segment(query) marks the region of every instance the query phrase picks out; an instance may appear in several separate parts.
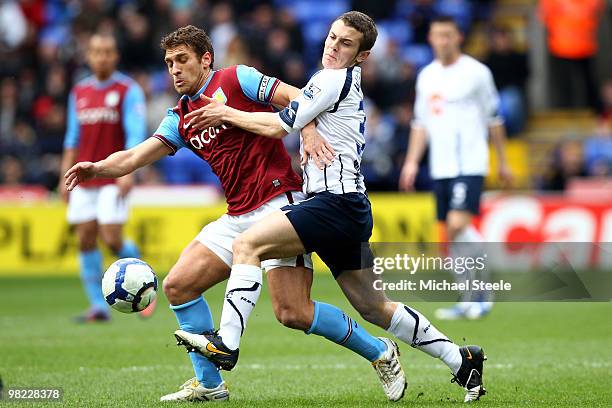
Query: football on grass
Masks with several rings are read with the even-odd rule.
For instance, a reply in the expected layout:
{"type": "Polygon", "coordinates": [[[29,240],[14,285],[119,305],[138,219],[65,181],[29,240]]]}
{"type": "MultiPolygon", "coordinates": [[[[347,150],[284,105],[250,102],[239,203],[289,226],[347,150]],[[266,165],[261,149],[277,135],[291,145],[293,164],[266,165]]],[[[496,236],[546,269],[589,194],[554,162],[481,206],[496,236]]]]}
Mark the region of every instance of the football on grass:
{"type": "Polygon", "coordinates": [[[145,262],[139,259],[133,258],[124,258],[116,261],[108,268],[103,277],[102,284],[102,288],[104,296],[108,304],[113,308],[124,313],[130,313],[142,311],[146,308],[155,300],[158,283],[156,275],[150,266],[145,262]]]}

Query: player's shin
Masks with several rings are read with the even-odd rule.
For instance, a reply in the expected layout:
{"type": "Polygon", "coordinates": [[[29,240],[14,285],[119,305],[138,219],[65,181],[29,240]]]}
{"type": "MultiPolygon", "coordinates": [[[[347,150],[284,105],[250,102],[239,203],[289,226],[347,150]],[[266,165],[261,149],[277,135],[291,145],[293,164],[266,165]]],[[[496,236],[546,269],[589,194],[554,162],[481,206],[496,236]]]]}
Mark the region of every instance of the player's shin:
{"type": "MultiPolygon", "coordinates": [[[[170,307],[174,312],[181,329],[191,333],[200,334],[206,331],[213,331],[214,325],[211,312],[206,301],[203,297],[199,297],[191,301],[180,305],[171,305],[170,307]]],[[[216,366],[205,357],[195,352],[190,352],[189,355],[193,365],[195,374],[199,382],[206,388],[215,388],[222,382],[222,378],[216,366]]]]}
{"type": "Polygon", "coordinates": [[[79,255],[80,269],[80,274],[84,287],[86,293],[90,303],[91,308],[100,311],[107,311],[108,307],[103,295],[101,286],[102,272],[102,256],[99,250],[95,249],[90,251],[81,251],[79,255]]]}
{"type": "Polygon", "coordinates": [[[335,306],[320,302],[314,301],[315,307],[313,322],[306,334],[316,334],[324,337],[331,341],[349,349],[353,351],[372,362],[380,358],[382,354],[386,351],[386,344],[381,340],[371,335],[341,310],[335,306]]]}
{"type": "Polygon", "coordinates": [[[238,349],[240,342],[240,338],[244,332],[250,315],[256,304],[261,291],[262,277],[262,269],[258,266],[243,264],[234,264],[227,284],[220,325],[219,334],[225,346],[231,350],[238,349]]]}
{"type": "Polygon", "coordinates": [[[451,341],[435,327],[431,324],[429,320],[419,312],[400,303],[399,303],[393,315],[388,331],[403,341],[433,357],[438,358],[444,362],[451,370],[454,374],[458,371],[462,363],[462,359],[458,346],[451,341]]]}

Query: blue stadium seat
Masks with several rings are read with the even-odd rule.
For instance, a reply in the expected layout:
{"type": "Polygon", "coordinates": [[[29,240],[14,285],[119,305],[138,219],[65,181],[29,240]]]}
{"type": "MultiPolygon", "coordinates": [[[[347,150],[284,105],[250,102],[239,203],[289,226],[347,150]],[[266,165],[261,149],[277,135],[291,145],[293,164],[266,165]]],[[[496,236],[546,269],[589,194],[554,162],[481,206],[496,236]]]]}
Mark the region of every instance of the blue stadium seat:
{"type": "Polygon", "coordinates": [[[404,18],[409,16],[412,15],[415,9],[414,0],[398,0],[396,4],[395,11],[394,15],[398,17],[402,17],[404,18]]]}
{"type": "Polygon", "coordinates": [[[383,21],[377,24],[379,31],[385,31],[390,39],[400,45],[404,45],[410,43],[413,38],[413,32],[411,24],[405,20],[395,20],[389,21],[388,19],[387,21],[383,21]]]}
{"type": "Polygon", "coordinates": [[[410,44],[402,48],[402,58],[407,61],[414,65],[418,69],[419,69],[431,62],[433,59],[433,54],[431,48],[427,45],[410,44]]]}
{"type": "Polygon", "coordinates": [[[436,13],[440,15],[447,15],[453,17],[457,22],[462,30],[465,32],[469,29],[472,18],[472,6],[470,2],[466,0],[438,0],[435,6],[436,13]]]}

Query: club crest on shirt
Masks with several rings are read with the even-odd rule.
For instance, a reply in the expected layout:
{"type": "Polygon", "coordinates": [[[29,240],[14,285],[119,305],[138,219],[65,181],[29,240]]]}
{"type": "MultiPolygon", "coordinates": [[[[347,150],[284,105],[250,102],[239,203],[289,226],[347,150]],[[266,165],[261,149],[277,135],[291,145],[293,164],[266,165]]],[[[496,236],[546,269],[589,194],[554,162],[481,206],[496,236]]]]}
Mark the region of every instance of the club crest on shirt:
{"type": "Polygon", "coordinates": [[[227,102],[227,97],[223,91],[221,87],[219,87],[212,95],[212,99],[214,99],[223,104],[226,104],[227,102]]]}
{"type": "Polygon", "coordinates": [[[115,91],[111,91],[106,94],[104,101],[105,105],[109,107],[114,107],[118,105],[120,98],[119,92],[115,91]]]}
{"type": "Polygon", "coordinates": [[[444,103],[444,99],[442,95],[436,93],[432,95],[431,95],[428,102],[429,102],[429,106],[431,111],[433,115],[438,115],[442,114],[443,110],[444,103]]]}
{"type": "Polygon", "coordinates": [[[311,100],[315,99],[321,91],[321,89],[317,87],[314,83],[310,83],[308,87],[303,90],[303,94],[306,99],[311,100]]]}

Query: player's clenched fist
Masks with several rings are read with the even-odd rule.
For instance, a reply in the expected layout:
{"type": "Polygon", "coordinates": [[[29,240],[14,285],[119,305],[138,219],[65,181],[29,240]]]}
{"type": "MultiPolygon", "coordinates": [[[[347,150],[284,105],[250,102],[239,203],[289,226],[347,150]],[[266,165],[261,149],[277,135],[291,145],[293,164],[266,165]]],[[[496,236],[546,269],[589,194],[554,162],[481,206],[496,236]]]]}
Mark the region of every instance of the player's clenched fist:
{"type": "Polygon", "coordinates": [[[65,184],[68,191],[72,191],[79,183],[90,180],[96,177],[97,173],[97,169],[95,164],[91,162],[79,162],[69,169],[64,176],[65,180],[65,184]]]}

